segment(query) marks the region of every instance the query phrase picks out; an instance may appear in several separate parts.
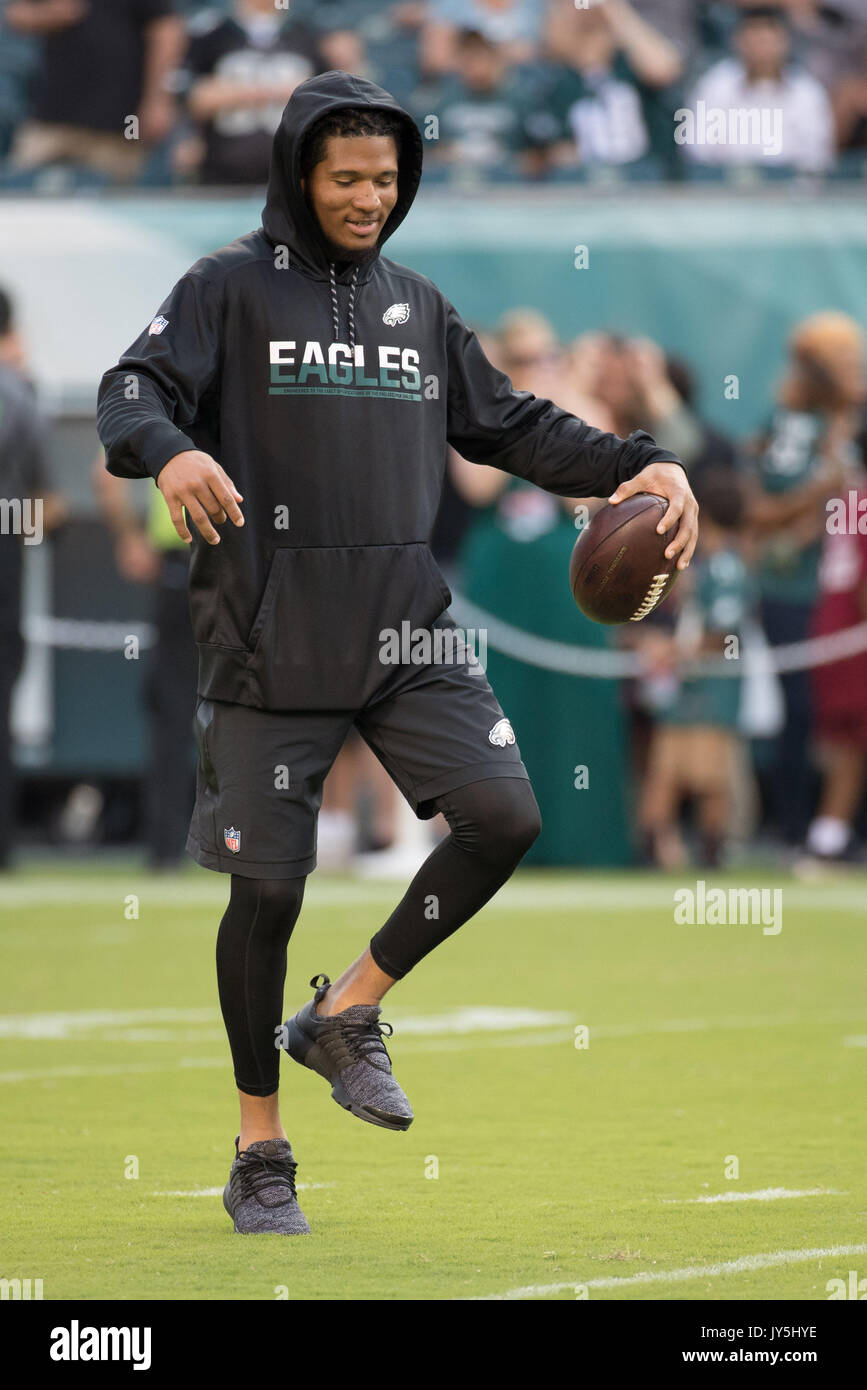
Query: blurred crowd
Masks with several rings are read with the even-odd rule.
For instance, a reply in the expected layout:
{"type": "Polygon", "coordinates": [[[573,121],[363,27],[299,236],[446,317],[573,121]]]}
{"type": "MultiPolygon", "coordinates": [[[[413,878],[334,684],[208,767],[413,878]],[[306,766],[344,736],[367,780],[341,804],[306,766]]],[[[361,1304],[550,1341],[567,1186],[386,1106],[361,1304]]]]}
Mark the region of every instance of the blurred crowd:
{"type": "MultiPolygon", "coordinates": [[[[412,112],[426,140],[426,180],[470,187],[500,181],[749,180],[805,175],[860,178],[867,170],[867,0],[402,0],[220,0],[206,8],[179,0],[0,0],[0,190],[57,192],[117,187],[239,187],[265,184],[274,129],[293,88],[316,72],[342,67],[380,83],[412,112]]],[[[481,335],[488,354],[515,383],[620,436],[643,427],[684,460],[702,508],[701,546],[694,563],[656,615],[623,635],[643,674],[616,685],[634,813],[633,840],[645,861],[674,868],[689,854],[711,866],[758,831],[794,853],[834,861],[858,857],[867,835],[867,656],[784,671],[732,661],[737,677],[693,673],[694,660],[827,637],[867,619],[867,445],[864,343],[859,325],[835,310],[815,315],[796,328],[764,432],[746,445],[728,438],[701,417],[691,368],[654,341],[595,331],[565,344],[535,310],[517,308],[481,335]],[[827,505],[833,498],[855,499],[848,526],[829,530],[827,505]],[[864,532],[850,521],[864,501],[864,532]]],[[[588,646],[606,639],[591,625],[576,633],[576,613],[562,579],[582,498],[561,500],[452,455],[433,548],[460,592],[514,626],[588,646]],[[539,588],[561,596],[538,609],[539,588]]],[[[150,588],[155,639],[146,691],[150,744],[142,823],[153,867],[179,862],[194,790],[189,701],[196,667],[186,608],[186,557],[155,491],[143,522],[130,485],[108,476],[97,458],[93,483],[122,578],[150,588]]],[[[407,832],[395,789],[360,739],[350,740],[326,784],[320,831],[321,863],[344,863],[359,850],[386,854],[407,832]]],[[[44,435],[12,306],[0,292],[0,491],[4,497],[43,497],[45,530],[63,523],[64,501],[45,492],[44,435]]],[[[14,839],[8,710],[23,651],[19,630],[22,549],[17,535],[0,536],[0,868],[14,839]]],[[[522,667],[512,689],[501,671],[497,690],[521,734],[525,761],[542,768],[559,718],[571,729],[582,694],[569,677],[522,667]]]]}
{"type": "MultiPolygon", "coordinates": [[[[792,331],[784,369],[760,436],[737,443],[706,423],[696,403],[690,366],[652,341],[596,331],[562,343],[549,322],[534,309],[514,309],[480,338],[487,353],[519,389],[552,398],[596,426],[624,436],[641,427],[682,458],[701,507],[700,548],[662,607],[639,625],[606,630],[578,615],[564,580],[577,529],[604,500],[556,498],[498,470],[469,463],[450,450],[444,497],[431,545],[455,592],[511,628],[587,649],[614,641],[637,658],[637,676],[612,683],[537,668],[517,650],[494,649],[494,687],[520,734],[522,752],[536,782],[563,783],[551,750],[595,741],[622,762],[632,823],[622,830],[643,862],[674,869],[691,858],[708,867],[724,863],[733,845],[761,840],[800,863],[862,861],[867,837],[867,651],[819,663],[810,648],[783,672],[758,658],[770,647],[820,640],[867,622],[867,373],[864,336],[858,323],[836,309],[813,314],[792,331]],[[701,658],[716,658],[716,669],[695,670],[701,658]]],[[[136,484],[108,476],[101,455],[94,460],[93,484],[121,577],[149,588],[155,638],[143,693],[149,733],[141,830],[153,869],[179,865],[195,789],[191,718],[197,669],[186,595],[188,555],[155,488],[143,517],[134,495],[136,484]]],[[[395,788],[360,738],[351,736],[326,783],[319,838],[323,866],[346,865],[362,850],[375,858],[406,848],[407,818],[395,788]]],[[[45,492],[45,431],[28,377],[27,356],[8,297],[0,291],[0,493],[42,499],[45,532],[64,521],[64,499],[45,492]]],[[[0,754],[0,868],[13,842],[13,778],[8,734],[10,701],[23,650],[19,630],[23,544],[5,529],[0,538],[0,754]]],[[[570,862],[576,847],[574,814],[549,821],[550,862],[570,862]]],[[[602,825],[597,846],[587,825],[579,834],[587,863],[606,850],[602,825]]],[[[408,860],[425,851],[417,839],[408,860]]]]}
{"type": "MultiPolygon", "coordinates": [[[[641,677],[621,683],[621,697],[630,734],[630,764],[640,853],[648,863],[676,869],[691,856],[707,867],[722,863],[733,841],[748,842],[760,832],[797,861],[844,861],[862,856],[867,777],[867,653],[818,664],[815,649],[803,652],[794,669],[776,673],[773,663],[742,659],[774,647],[824,638],[867,621],[867,369],[864,334],[857,322],[837,310],[813,314],[796,327],[789,342],[787,364],[762,433],[744,445],[708,426],[695,406],[690,368],[650,340],[595,333],[561,344],[548,321],[531,309],[509,313],[485,339],[487,352],[519,388],[553,398],[600,428],[624,435],[641,426],[682,458],[700,505],[700,540],[694,561],[661,607],[639,625],[618,630],[622,642],[638,654],[641,677]],[[704,657],[731,664],[697,674],[693,664],[704,657]]],[[[457,549],[461,586],[471,600],[490,595],[491,549],[473,544],[480,527],[498,533],[497,573],[510,575],[511,595],[495,615],[520,628],[519,593],[536,594],[546,536],[564,565],[575,537],[572,519],[578,499],[555,499],[494,469],[468,463],[451,453],[451,483],[473,511],[457,549]]],[[[535,675],[509,691],[509,714],[525,739],[551,740],[557,694],[547,706],[535,675]]],[[[575,641],[574,612],[564,598],[560,638],[575,641]]]]}
{"type": "Polygon", "coordinates": [[[0,0],[0,188],[18,189],[113,185],[256,185],[267,179],[270,140],[284,105],[297,84],[323,70],[342,67],[382,84],[412,112],[425,136],[429,176],[444,181],[651,179],[725,180],[803,174],[861,177],[867,165],[867,5],[861,0],[506,0],[220,0],[204,9],[178,0],[0,0]]]}

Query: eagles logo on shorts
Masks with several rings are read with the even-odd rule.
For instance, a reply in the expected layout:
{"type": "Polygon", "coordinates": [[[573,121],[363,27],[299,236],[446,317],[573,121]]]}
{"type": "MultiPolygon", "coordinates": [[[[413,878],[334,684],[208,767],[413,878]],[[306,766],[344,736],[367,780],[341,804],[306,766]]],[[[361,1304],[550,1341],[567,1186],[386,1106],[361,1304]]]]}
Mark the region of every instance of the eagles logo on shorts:
{"type": "Polygon", "coordinates": [[[509,720],[504,718],[498,721],[489,732],[488,737],[489,742],[496,746],[504,747],[507,745],[515,744],[516,738],[513,729],[509,720]]]}

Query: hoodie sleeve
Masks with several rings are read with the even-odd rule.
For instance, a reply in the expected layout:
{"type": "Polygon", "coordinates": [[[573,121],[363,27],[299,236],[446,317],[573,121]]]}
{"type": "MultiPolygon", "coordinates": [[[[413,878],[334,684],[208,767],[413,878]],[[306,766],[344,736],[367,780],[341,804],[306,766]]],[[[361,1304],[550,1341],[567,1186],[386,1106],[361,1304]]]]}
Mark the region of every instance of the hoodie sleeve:
{"type": "Polygon", "coordinates": [[[183,430],[196,420],[200,402],[216,376],[221,346],[221,301],[218,287],[193,270],[182,277],[158,310],[157,317],[103,377],[98,391],[97,428],[106,453],[106,469],[113,475],[132,478],[157,477],[164,465],[176,454],[199,447],[183,430]]]}
{"type": "Polygon", "coordinates": [[[605,497],[649,464],[666,461],[681,463],[671,451],[659,447],[648,433],[636,430],[626,439],[599,430],[547,400],[514,389],[508,377],[493,366],[485,355],[476,335],[465,325],[453,307],[448,303],[447,350],[448,365],[447,438],[452,447],[468,461],[492,465],[560,496],[605,497]]]}

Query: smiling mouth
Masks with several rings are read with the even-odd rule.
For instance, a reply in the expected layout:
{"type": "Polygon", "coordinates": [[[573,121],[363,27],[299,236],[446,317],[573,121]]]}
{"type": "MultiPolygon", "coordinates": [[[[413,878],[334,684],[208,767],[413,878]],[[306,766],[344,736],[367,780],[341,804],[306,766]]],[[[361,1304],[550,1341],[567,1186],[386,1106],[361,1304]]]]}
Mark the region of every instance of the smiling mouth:
{"type": "Polygon", "coordinates": [[[358,235],[368,234],[380,225],[380,219],[354,220],[347,219],[346,225],[351,228],[358,235]]]}

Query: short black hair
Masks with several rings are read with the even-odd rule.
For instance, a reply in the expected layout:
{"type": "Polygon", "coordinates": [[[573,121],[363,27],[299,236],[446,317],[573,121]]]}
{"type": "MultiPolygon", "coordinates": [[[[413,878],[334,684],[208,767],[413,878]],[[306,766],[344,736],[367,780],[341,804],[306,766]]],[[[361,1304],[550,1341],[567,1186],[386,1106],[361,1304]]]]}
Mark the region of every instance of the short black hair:
{"type": "Polygon", "coordinates": [[[330,138],[384,136],[394,138],[398,159],[401,152],[402,132],[402,122],[399,116],[388,111],[361,107],[348,107],[327,112],[316,120],[305,134],[301,144],[300,157],[301,178],[306,179],[315,166],[326,157],[327,144],[330,138]]]}
{"type": "Polygon", "coordinates": [[[789,31],[791,26],[788,15],[780,6],[773,4],[752,4],[740,10],[736,17],[736,27],[753,22],[768,22],[775,23],[789,31]]]}
{"type": "Polygon", "coordinates": [[[481,48],[489,51],[498,49],[499,45],[493,41],[481,30],[470,27],[460,28],[456,36],[457,46],[461,48],[481,48]]]}
{"type": "Polygon", "coordinates": [[[0,287],[0,337],[4,336],[12,331],[14,324],[14,315],[12,302],[8,294],[0,287]]]}

